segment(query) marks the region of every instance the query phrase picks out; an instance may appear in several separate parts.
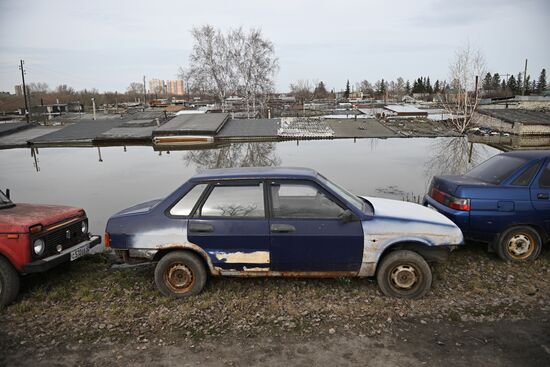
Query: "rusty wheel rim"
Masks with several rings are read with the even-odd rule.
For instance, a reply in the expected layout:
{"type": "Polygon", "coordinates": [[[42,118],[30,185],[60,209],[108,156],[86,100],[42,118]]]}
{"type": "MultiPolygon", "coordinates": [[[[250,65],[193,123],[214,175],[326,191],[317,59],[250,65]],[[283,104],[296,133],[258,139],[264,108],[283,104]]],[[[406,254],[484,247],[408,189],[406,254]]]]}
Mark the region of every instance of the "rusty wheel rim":
{"type": "Polygon", "coordinates": [[[515,260],[523,260],[529,257],[533,254],[535,247],[535,243],[534,239],[531,235],[527,233],[521,232],[511,236],[506,246],[506,249],[510,257],[511,257],[515,260]]]}
{"type": "Polygon", "coordinates": [[[389,275],[391,283],[396,289],[404,291],[408,291],[414,288],[419,281],[420,277],[418,271],[414,266],[407,264],[401,264],[393,268],[389,275]]]}
{"type": "Polygon", "coordinates": [[[164,281],[170,290],[176,293],[185,293],[191,290],[195,283],[195,279],[194,275],[192,271],[187,265],[180,263],[173,263],[164,273],[164,281]]]}

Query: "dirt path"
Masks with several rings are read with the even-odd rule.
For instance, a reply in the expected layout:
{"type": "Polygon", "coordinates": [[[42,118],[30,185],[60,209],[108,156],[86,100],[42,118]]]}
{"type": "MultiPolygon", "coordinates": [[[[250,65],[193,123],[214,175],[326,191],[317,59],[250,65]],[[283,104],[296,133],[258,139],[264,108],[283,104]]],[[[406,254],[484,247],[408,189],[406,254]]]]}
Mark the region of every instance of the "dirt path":
{"type": "Polygon", "coordinates": [[[175,339],[162,346],[154,345],[147,341],[130,345],[100,344],[84,345],[73,342],[50,351],[44,355],[30,353],[24,345],[19,352],[8,352],[0,364],[8,366],[98,366],[115,365],[150,366],[154,365],[171,366],[395,366],[550,366],[550,315],[542,315],[528,320],[475,323],[422,322],[417,320],[393,325],[392,330],[385,330],[379,336],[370,337],[334,330],[333,335],[327,330],[319,330],[318,335],[310,337],[216,338],[193,343],[175,339]]]}

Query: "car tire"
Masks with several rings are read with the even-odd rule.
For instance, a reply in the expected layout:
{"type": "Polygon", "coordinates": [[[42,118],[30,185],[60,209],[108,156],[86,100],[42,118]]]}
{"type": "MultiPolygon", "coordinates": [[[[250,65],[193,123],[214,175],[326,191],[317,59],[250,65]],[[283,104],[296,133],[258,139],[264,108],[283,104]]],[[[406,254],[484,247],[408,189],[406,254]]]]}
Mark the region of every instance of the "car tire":
{"type": "Polygon", "coordinates": [[[496,244],[496,251],[499,257],[504,260],[513,262],[535,260],[540,255],[542,247],[542,240],[540,235],[534,228],[527,226],[519,226],[510,228],[501,234],[496,244]]]}
{"type": "Polygon", "coordinates": [[[383,257],[378,267],[377,274],[377,283],[382,292],[387,296],[399,298],[416,299],[423,297],[431,288],[432,280],[432,273],[430,267],[426,261],[422,256],[415,252],[407,250],[399,250],[391,252],[383,257]]]}
{"type": "Polygon", "coordinates": [[[0,257],[0,309],[12,303],[16,298],[19,292],[20,284],[20,280],[19,275],[8,260],[1,256],[0,257]]]}
{"type": "Polygon", "coordinates": [[[164,256],[157,264],[155,270],[155,282],[157,287],[162,294],[169,297],[179,298],[183,298],[195,295],[201,292],[205,285],[207,278],[206,270],[203,261],[196,255],[188,251],[173,251],[164,256]]]}

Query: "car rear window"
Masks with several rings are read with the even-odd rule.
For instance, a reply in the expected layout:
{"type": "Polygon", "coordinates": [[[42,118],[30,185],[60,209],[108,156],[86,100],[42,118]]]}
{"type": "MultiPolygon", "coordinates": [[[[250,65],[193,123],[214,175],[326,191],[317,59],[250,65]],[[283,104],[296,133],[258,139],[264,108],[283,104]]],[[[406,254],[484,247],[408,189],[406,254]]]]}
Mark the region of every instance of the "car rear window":
{"type": "Polygon", "coordinates": [[[203,192],[207,185],[205,184],[199,184],[195,186],[182,197],[177,204],[172,207],[169,214],[176,215],[186,216],[190,214],[196,202],[203,192]]]}
{"type": "Polygon", "coordinates": [[[502,155],[497,155],[484,162],[464,175],[488,183],[495,184],[499,184],[507,178],[514,172],[526,163],[527,159],[518,157],[502,155]]]}

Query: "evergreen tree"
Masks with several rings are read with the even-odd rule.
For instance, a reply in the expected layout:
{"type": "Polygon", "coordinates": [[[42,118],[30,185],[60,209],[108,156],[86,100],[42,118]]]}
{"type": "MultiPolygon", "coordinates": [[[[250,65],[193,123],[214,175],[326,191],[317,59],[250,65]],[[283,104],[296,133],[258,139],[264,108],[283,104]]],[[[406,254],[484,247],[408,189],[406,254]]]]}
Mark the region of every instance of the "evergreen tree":
{"type": "Polygon", "coordinates": [[[502,87],[501,85],[501,81],[499,73],[496,73],[492,76],[491,89],[496,90],[497,90],[502,87]]]}
{"type": "Polygon", "coordinates": [[[538,91],[537,83],[534,79],[531,84],[531,93],[537,93],[538,91]]]}
{"type": "Polygon", "coordinates": [[[507,87],[506,81],[504,80],[503,79],[500,87],[502,90],[505,90],[507,87]]]}
{"type": "Polygon", "coordinates": [[[377,90],[378,88],[377,93],[383,96],[384,94],[385,96],[386,88],[386,83],[383,78],[382,78],[379,84],[377,90]]]}
{"type": "Polygon", "coordinates": [[[323,81],[320,81],[318,85],[315,87],[314,94],[314,98],[319,99],[323,99],[327,97],[328,93],[328,91],[327,91],[323,81]]]}
{"type": "Polygon", "coordinates": [[[486,91],[492,90],[493,88],[493,78],[490,72],[488,72],[482,82],[482,89],[486,91]]]}
{"type": "Polygon", "coordinates": [[[433,88],[432,88],[429,76],[426,79],[426,92],[430,94],[433,94],[433,88]]]}
{"type": "Polygon", "coordinates": [[[406,90],[406,94],[409,95],[411,94],[411,86],[409,80],[407,80],[405,88],[406,90]]]}
{"type": "Polygon", "coordinates": [[[521,93],[523,86],[523,80],[521,71],[518,75],[517,82],[516,80],[517,86],[515,92],[517,94],[521,94],[521,93]]]}
{"type": "Polygon", "coordinates": [[[530,95],[532,91],[531,90],[530,75],[527,75],[524,81],[525,87],[525,95],[530,95]]]}
{"type": "Polygon", "coordinates": [[[537,90],[538,94],[543,94],[544,90],[545,90],[547,85],[546,76],[546,70],[543,68],[539,76],[537,86],[537,90]]]}
{"type": "Polygon", "coordinates": [[[344,93],[344,97],[347,98],[349,98],[350,94],[350,86],[349,79],[348,79],[346,84],[346,88],[344,93]]]}
{"type": "Polygon", "coordinates": [[[441,89],[439,80],[436,80],[435,84],[434,85],[433,92],[437,94],[438,93],[440,92],[440,88],[441,89]]]}
{"type": "Polygon", "coordinates": [[[508,80],[507,87],[514,93],[516,93],[517,89],[517,83],[515,78],[512,74],[508,80]]]}

